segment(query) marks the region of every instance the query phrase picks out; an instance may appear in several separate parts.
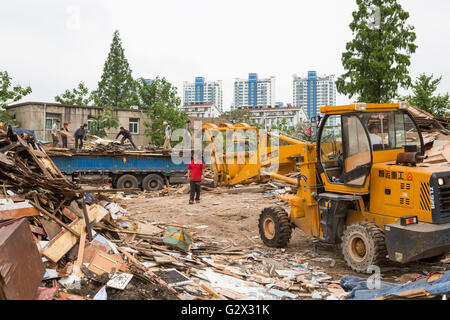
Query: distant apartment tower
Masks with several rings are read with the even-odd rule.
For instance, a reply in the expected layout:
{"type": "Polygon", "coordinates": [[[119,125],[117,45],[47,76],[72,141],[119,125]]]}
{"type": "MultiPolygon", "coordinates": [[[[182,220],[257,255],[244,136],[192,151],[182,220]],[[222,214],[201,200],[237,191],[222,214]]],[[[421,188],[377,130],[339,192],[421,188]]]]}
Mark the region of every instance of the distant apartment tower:
{"type": "Polygon", "coordinates": [[[191,82],[185,81],[183,87],[184,105],[209,104],[216,106],[222,113],[223,102],[222,83],[222,80],[216,81],[205,81],[205,77],[196,77],[195,82],[191,82]]]}
{"type": "Polygon", "coordinates": [[[327,105],[336,106],[336,93],[335,76],[333,75],[318,77],[316,71],[309,71],[307,78],[298,77],[297,75],[293,75],[293,105],[296,107],[303,107],[308,119],[316,119],[317,115],[319,115],[321,106],[327,105]]]}
{"type": "Polygon", "coordinates": [[[236,109],[248,107],[266,107],[275,105],[275,77],[273,77],[262,79],[258,79],[258,75],[255,73],[249,73],[248,79],[242,79],[236,78],[234,82],[233,94],[234,98],[232,109],[236,109]]]}

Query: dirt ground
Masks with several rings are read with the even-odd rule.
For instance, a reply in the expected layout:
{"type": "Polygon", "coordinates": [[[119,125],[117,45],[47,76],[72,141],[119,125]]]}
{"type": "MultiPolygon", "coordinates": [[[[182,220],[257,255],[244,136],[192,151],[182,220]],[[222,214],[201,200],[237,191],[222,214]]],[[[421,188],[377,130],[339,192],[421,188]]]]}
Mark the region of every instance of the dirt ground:
{"type": "MultiPolygon", "coordinates": [[[[308,263],[309,265],[321,267],[329,276],[338,281],[344,275],[362,276],[353,272],[347,267],[338,247],[321,244],[314,240],[309,238],[299,229],[294,229],[291,241],[286,249],[272,249],[265,246],[259,237],[258,226],[259,215],[264,208],[278,205],[282,205],[288,210],[290,209],[274,195],[265,195],[258,193],[226,194],[218,194],[210,192],[203,192],[200,204],[188,205],[188,194],[178,194],[161,197],[124,200],[120,202],[126,206],[129,214],[135,218],[145,220],[149,222],[163,222],[187,227],[195,239],[205,239],[245,250],[258,250],[273,256],[285,257],[293,259],[301,257],[300,263],[308,263]],[[317,261],[318,258],[331,258],[335,262],[325,261],[317,261]]],[[[391,262],[382,267],[382,281],[405,282],[405,277],[412,277],[427,274],[431,272],[447,270],[447,266],[441,263],[439,258],[402,265],[391,262]]]]}

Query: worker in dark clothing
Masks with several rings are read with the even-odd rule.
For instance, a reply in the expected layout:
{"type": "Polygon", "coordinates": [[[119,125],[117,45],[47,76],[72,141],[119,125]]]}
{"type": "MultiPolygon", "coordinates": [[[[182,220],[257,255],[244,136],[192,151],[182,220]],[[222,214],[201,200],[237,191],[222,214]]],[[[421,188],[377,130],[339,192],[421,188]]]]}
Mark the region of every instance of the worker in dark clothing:
{"type": "Polygon", "coordinates": [[[78,149],[78,146],[80,150],[81,150],[83,146],[83,141],[86,137],[86,131],[83,124],[75,131],[74,135],[75,141],[75,149],[78,149]]]}
{"type": "Polygon", "coordinates": [[[125,141],[126,140],[128,139],[130,143],[131,143],[134,148],[134,149],[138,149],[137,148],[132,139],[132,135],[131,135],[130,131],[126,130],[124,127],[120,127],[120,132],[117,134],[116,139],[116,141],[121,134],[123,136],[121,140],[121,145],[123,145],[125,141]]]}
{"type": "Polygon", "coordinates": [[[87,140],[88,130],[88,125],[86,124],[83,125],[84,132],[84,136],[83,140],[85,141],[87,140]]]}

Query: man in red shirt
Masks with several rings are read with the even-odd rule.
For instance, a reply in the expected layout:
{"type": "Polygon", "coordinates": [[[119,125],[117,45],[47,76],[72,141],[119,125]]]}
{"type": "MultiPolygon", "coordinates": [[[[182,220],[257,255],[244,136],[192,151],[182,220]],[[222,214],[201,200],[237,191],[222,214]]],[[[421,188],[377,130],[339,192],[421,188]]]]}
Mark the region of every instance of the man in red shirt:
{"type": "Polygon", "coordinates": [[[194,204],[194,198],[195,196],[196,203],[200,203],[200,188],[201,182],[203,178],[204,172],[205,167],[202,161],[198,160],[198,155],[194,153],[192,162],[188,166],[188,179],[190,182],[190,199],[189,204],[194,204]]]}

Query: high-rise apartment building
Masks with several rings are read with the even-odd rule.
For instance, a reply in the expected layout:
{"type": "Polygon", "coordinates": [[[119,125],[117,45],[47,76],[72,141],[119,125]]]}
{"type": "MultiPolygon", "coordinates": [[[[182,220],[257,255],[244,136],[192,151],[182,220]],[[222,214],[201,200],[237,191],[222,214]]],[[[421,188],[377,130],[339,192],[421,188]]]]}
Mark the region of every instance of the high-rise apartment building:
{"type": "Polygon", "coordinates": [[[221,113],[223,109],[223,102],[222,81],[205,81],[205,77],[196,77],[195,82],[191,82],[185,81],[183,87],[183,105],[187,105],[208,104],[215,105],[221,113]]]}
{"type": "Polygon", "coordinates": [[[308,118],[309,119],[315,119],[320,112],[320,106],[329,105],[333,106],[336,105],[336,93],[335,76],[333,75],[318,77],[316,71],[309,71],[307,78],[298,77],[297,75],[293,75],[293,105],[297,107],[303,107],[308,118]]]}
{"type": "Polygon", "coordinates": [[[248,79],[242,79],[236,78],[234,82],[233,93],[233,103],[232,108],[236,109],[244,107],[266,107],[275,105],[275,77],[272,77],[263,79],[259,79],[257,73],[249,73],[248,79]]]}

